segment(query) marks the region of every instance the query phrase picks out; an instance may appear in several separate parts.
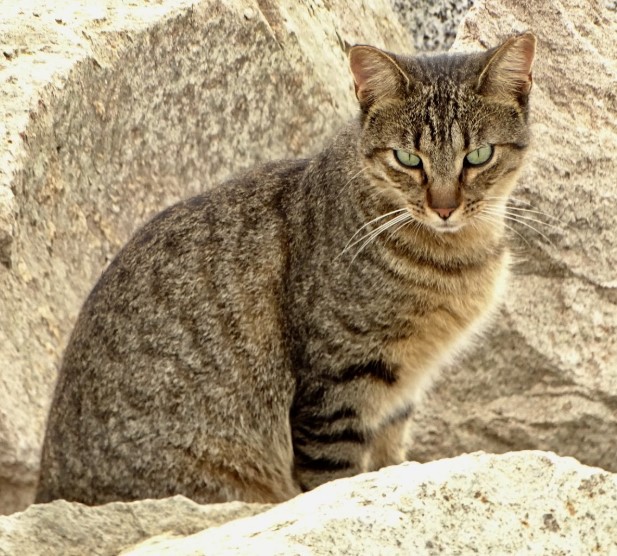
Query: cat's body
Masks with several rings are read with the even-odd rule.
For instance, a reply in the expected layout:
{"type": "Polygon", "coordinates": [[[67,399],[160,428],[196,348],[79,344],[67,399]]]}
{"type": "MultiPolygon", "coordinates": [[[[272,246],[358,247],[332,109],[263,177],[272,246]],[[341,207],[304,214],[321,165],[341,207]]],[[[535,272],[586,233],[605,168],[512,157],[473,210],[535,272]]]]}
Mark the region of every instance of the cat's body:
{"type": "Polygon", "coordinates": [[[65,498],[90,504],[182,494],[204,503],[239,499],[262,502],[281,501],[325,481],[403,461],[410,410],[441,364],[457,353],[489,318],[504,287],[508,263],[503,222],[492,212],[480,217],[483,203],[503,208],[527,143],[525,74],[529,78],[534,42],[530,34],[511,39],[500,51],[421,64],[413,59],[393,58],[367,46],[352,50],[351,61],[363,116],[340,133],[328,148],[314,159],[270,164],[166,210],[141,229],[106,270],[83,307],[66,352],[51,412],[43,455],[37,501],[65,498]],[[494,90],[497,77],[483,74],[505,63],[521,65],[515,91],[494,90]],[[486,144],[493,145],[490,159],[472,166],[462,164],[467,152],[486,144]],[[481,120],[486,112],[510,120],[500,130],[481,120]],[[362,237],[397,215],[401,217],[384,234],[362,237]],[[419,111],[409,103],[409,96],[423,94],[427,104],[419,111]],[[404,81],[400,65],[417,78],[416,90],[404,81]],[[422,155],[422,167],[414,166],[409,151],[422,155]]]}

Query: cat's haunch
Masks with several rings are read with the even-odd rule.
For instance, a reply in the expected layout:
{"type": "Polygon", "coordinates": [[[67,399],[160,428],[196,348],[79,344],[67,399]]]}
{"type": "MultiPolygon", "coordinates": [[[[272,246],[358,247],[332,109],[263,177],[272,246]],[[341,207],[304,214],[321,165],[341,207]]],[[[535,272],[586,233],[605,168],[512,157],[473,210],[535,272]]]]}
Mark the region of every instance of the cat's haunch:
{"type": "Polygon", "coordinates": [[[528,106],[535,38],[526,32],[487,52],[429,57],[404,57],[367,46],[352,47],[349,56],[360,113],[313,159],[269,163],[163,211],[135,234],[104,272],[82,308],[65,353],[48,422],[37,502],[61,498],[91,504],[183,494],[199,502],[247,501],[276,503],[330,480],[404,461],[412,410],[440,367],[457,356],[488,323],[506,284],[509,258],[505,235],[508,196],[514,186],[529,139],[528,106]]]}

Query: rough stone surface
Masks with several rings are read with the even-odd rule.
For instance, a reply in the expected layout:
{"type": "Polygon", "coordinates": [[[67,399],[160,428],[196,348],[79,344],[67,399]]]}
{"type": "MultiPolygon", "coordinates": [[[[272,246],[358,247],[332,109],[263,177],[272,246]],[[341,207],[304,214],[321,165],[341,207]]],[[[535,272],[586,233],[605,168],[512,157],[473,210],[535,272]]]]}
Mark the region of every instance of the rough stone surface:
{"type": "Polygon", "coordinates": [[[447,51],[451,46],[455,39],[458,27],[463,17],[474,3],[474,0],[390,0],[393,8],[399,19],[413,38],[415,47],[420,52],[428,52],[435,53],[447,51]]]}
{"type": "Polygon", "coordinates": [[[617,475],[581,465],[575,460],[541,452],[522,452],[502,455],[472,454],[425,464],[410,463],[330,483],[258,515],[230,522],[184,538],[169,537],[191,531],[197,526],[207,527],[265,510],[264,506],[247,506],[237,503],[200,507],[180,497],[170,500],[111,504],[94,508],[61,502],[30,507],[27,511],[0,519],[0,554],[46,556],[81,554],[112,555],[124,547],[123,556],[242,555],[350,555],[516,554],[520,555],[617,554],[617,475]],[[130,543],[161,531],[168,532],[131,548],[130,543]]]}
{"type": "Polygon", "coordinates": [[[532,113],[534,140],[528,167],[513,195],[521,200],[517,207],[547,213],[518,212],[527,219],[520,224],[510,222],[516,233],[511,234],[518,260],[504,308],[491,333],[481,341],[480,349],[442,374],[442,381],[417,413],[411,457],[422,462],[476,450],[499,452],[526,449],[541,449],[572,456],[589,465],[617,472],[617,189],[617,41],[617,4],[611,2],[489,0],[477,3],[462,23],[454,50],[476,49],[491,45],[510,33],[532,28],[539,38],[535,68],[532,113]]]}
{"type": "Polygon", "coordinates": [[[387,0],[333,0],[326,2],[274,0],[162,0],[158,2],[32,0],[2,4],[0,27],[0,399],[0,513],[18,510],[31,501],[46,417],[60,356],[82,301],[105,265],[140,223],[170,203],[201,190],[261,160],[310,155],[356,109],[344,49],[345,41],[370,43],[398,51],[411,50],[410,41],[391,13],[387,0]]]}
{"type": "Polygon", "coordinates": [[[0,556],[82,556],[86,554],[93,556],[115,555],[124,549],[156,535],[189,535],[237,519],[255,515],[268,509],[269,505],[248,504],[237,502],[227,504],[199,505],[181,495],[163,500],[147,500],[136,503],[113,503],[96,507],[90,507],[61,500],[48,504],[30,506],[26,511],[6,517],[0,517],[0,556]]]}

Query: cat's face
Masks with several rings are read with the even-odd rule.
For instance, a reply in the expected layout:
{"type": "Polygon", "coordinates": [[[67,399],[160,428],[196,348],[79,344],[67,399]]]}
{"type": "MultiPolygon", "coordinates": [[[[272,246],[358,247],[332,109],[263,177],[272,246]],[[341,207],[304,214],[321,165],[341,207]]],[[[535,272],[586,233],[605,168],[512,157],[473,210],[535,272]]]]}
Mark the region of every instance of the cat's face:
{"type": "Polygon", "coordinates": [[[424,59],[396,57],[369,47],[355,47],[350,54],[357,92],[363,112],[363,128],[360,147],[366,174],[377,191],[407,211],[414,220],[439,233],[454,233],[469,225],[489,223],[499,217],[521,164],[528,141],[527,98],[531,85],[531,67],[535,44],[534,36],[528,33],[510,39],[498,48],[483,54],[448,56],[424,59]]]}

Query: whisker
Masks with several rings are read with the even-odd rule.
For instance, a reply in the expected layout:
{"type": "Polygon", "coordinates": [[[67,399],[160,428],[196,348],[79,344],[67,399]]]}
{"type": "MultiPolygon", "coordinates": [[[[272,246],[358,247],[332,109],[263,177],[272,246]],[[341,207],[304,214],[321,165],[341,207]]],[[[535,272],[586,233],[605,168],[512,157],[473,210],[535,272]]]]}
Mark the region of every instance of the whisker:
{"type": "Polygon", "coordinates": [[[559,222],[564,223],[562,220],[555,216],[540,210],[530,209],[512,206],[508,205],[506,209],[519,212],[532,213],[544,216],[544,217],[552,219],[559,222]]]}
{"type": "Polygon", "coordinates": [[[495,217],[480,213],[475,216],[480,220],[487,222],[491,224],[498,224],[500,223],[509,230],[514,233],[518,236],[530,247],[529,243],[523,235],[514,228],[506,223],[502,221],[501,222],[495,217]]]}
{"type": "Polygon", "coordinates": [[[411,218],[400,223],[393,231],[391,231],[388,237],[389,241],[393,236],[396,233],[409,224],[417,221],[414,219],[412,214],[410,213],[411,218]]]}
{"type": "Polygon", "coordinates": [[[394,214],[405,212],[407,211],[406,207],[401,209],[397,209],[375,218],[361,226],[351,237],[343,249],[342,254],[356,243],[360,241],[366,237],[366,235],[361,237],[360,239],[353,243],[352,242],[357,235],[364,229],[374,223],[385,218],[394,214]]]}
{"type": "Polygon", "coordinates": [[[540,210],[531,203],[527,201],[510,196],[487,196],[483,199],[490,201],[490,200],[505,201],[506,206],[510,209],[522,211],[536,212],[545,216],[559,221],[563,223],[560,219],[553,215],[546,212],[540,210]],[[518,203],[525,205],[531,208],[525,208],[519,207],[509,203],[509,202],[518,203]]]}
{"type": "Polygon", "coordinates": [[[549,218],[554,221],[564,225],[568,225],[562,219],[552,214],[550,214],[541,210],[530,209],[526,209],[519,207],[508,206],[508,210],[525,213],[536,214],[545,218],[549,218]]]}
{"type": "Polygon", "coordinates": [[[516,219],[529,221],[541,224],[559,231],[564,231],[560,227],[553,224],[549,223],[543,221],[532,217],[511,212],[507,209],[502,212],[497,209],[487,208],[484,211],[498,216],[505,215],[516,218],[516,219]]]}
{"type": "Polygon", "coordinates": [[[418,236],[419,232],[422,228],[424,225],[420,220],[416,219],[413,215],[413,213],[410,213],[412,217],[411,219],[403,224],[400,229],[401,229],[410,224],[412,225],[414,232],[413,240],[416,241],[415,240],[418,236]]]}
{"type": "Polygon", "coordinates": [[[503,218],[520,224],[529,228],[545,239],[551,246],[555,247],[555,244],[543,233],[537,229],[533,226],[525,222],[511,216],[505,215],[498,215],[503,218]]]}
{"type": "Polygon", "coordinates": [[[350,248],[368,238],[369,242],[373,236],[378,236],[392,226],[406,219],[411,215],[407,214],[400,214],[383,224],[382,224],[375,229],[361,237],[349,246],[350,248]]]}
{"type": "Polygon", "coordinates": [[[494,223],[493,222],[487,218],[484,218],[478,215],[478,216],[471,219],[470,218],[469,224],[472,228],[474,230],[478,232],[482,232],[481,231],[479,224],[481,222],[487,222],[490,224],[494,223]]]}
{"type": "MultiPolygon", "coordinates": [[[[342,251],[341,255],[359,243],[372,236],[375,234],[379,235],[383,231],[392,225],[406,218],[407,209],[400,209],[393,212],[394,214],[403,212],[405,214],[399,214],[385,223],[370,231],[359,238],[352,242],[353,238],[362,228],[366,227],[366,224],[352,236],[342,251]]],[[[392,214],[393,213],[389,213],[371,221],[371,223],[377,220],[380,220],[392,214]]]]}
{"type": "MultiPolygon", "coordinates": [[[[398,225],[395,230],[392,231],[388,237],[388,242],[394,234],[400,231],[406,227],[410,225],[415,229],[414,237],[417,237],[418,229],[423,225],[418,221],[412,217],[398,225]]],[[[350,263],[351,264],[355,258],[355,256],[350,263]]]]}
{"type": "Polygon", "coordinates": [[[341,188],[339,192],[339,196],[351,182],[362,173],[366,171],[367,171],[368,167],[362,167],[359,171],[352,176],[341,188]]]}
{"type": "Polygon", "coordinates": [[[367,233],[368,237],[357,250],[352,259],[350,265],[354,262],[356,258],[368,245],[376,240],[378,236],[397,224],[407,220],[411,220],[412,218],[411,214],[407,213],[407,214],[400,215],[392,219],[379,227],[370,234],[367,233]]]}
{"type": "Polygon", "coordinates": [[[526,205],[530,207],[533,207],[532,203],[529,202],[512,196],[487,196],[483,198],[488,200],[490,199],[495,200],[506,201],[506,203],[509,201],[517,202],[526,205]]]}
{"type": "MultiPolygon", "coordinates": [[[[562,220],[555,216],[540,210],[534,209],[523,208],[510,205],[506,205],[507,210],[512,211],[531,213],[537,214],[554,220],[563,224],[566,224],[562,220]]],[[[489,207],[498,208],[497,206],[490,203],[488,203],[489,207]]]]}

